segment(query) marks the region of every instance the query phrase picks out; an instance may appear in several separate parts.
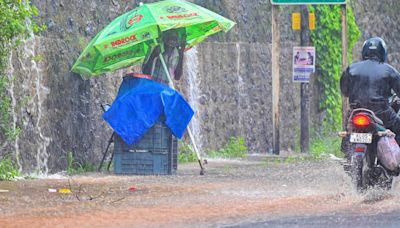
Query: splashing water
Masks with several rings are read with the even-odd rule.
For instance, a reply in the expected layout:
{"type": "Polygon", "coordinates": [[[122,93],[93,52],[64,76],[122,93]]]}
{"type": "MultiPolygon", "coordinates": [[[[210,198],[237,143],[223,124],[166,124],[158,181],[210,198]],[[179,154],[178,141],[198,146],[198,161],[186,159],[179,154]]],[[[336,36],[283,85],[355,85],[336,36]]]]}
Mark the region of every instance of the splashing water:
{"type": "Polygon", "coordinates": [[[194,108],[195,112],[196,112],[191,122],[190,128],[193,134],[195,142],[201,153],[202,149],[202,137],[200,125],[199,114],[200,113],[199,108],[199,101],[198,101],[200,94],[199,83],[200,85],[200,78],[198,78],[198,66],[199,64],[197,48],[193,46],[193,48],[186,52],[185,57],[186,61],[185,65],[187,74],[188,75],[187,80],[188,87],[189,92],[189,96],[188,100],[190,105],[194,108]]]}
{"type": "MultiPolygon", "coordinates": [[[[238,105],[239,107],[242,102],[242,100],[241,100],[244,94],[246,94],[245,89],[245,84],[242,77],[240,73],[240,61],[241,63],[240,43],[236,43],[237,55],[238,53],[237,62],[237,67],[236,72],[238,79],[237,90],[240,95],[238,97],[238,105]]],[[[238,125],[241,126],[242,126],[243,116],[241,112],[239,112],[239,121],[238,125]]]]}

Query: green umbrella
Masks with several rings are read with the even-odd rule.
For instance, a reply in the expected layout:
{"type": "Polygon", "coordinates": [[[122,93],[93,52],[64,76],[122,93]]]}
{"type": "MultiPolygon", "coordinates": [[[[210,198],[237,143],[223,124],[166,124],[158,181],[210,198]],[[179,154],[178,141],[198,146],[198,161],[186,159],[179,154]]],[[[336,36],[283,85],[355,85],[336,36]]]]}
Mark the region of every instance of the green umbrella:
{"type": "Polygon", "coordinates": [[[168,30],[180,28],[185,29],[186,39],[186,48],[190,48],[195,45],[201,42],[209,36],[221,31],[228,32],[236,23],[198,5],[182,0],[166,0],[155,3],[142,4],[138,7],[120,16],[113,21],[91,40],[72,68],[72,71],[81,74],[84,78],[88,78],[143,62],[147,54],[151,51],[153,47],[159,44],[163,33],[168,30]]]}

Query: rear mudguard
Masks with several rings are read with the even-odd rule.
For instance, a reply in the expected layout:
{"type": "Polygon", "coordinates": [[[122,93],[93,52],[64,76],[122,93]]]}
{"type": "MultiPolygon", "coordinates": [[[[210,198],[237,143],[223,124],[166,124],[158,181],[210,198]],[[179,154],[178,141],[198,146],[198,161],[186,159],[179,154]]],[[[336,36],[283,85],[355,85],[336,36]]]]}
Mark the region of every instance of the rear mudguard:
{"type": "Polygon", "coordinates": [[[351,163],[350,173],[354,184],[355,184],[357,191],[362,192],[366,190],[370,187],[376,186],[387,190],[391,189],[392,184],[393,180],[393,176],[389,173],[379,164],[377,164],[376,157],[376,150],[374,150],[375,143],[370,144],[353,144],[352,146],[351,159],[350,163],[351,163]],[[360,149],[364,147],[364,150],[360,149]]]}
{"type": "Polygon", "coordinates": [[[356,189],[359,191],[361,191],[366,188],[364,179],[363,175],[364,171],[363,170],[365,166],[365,153],[359,152],[355,152],[353,151],[351,156],[350,165],[350,173],[352,180],[355,185],[356,189]]]}

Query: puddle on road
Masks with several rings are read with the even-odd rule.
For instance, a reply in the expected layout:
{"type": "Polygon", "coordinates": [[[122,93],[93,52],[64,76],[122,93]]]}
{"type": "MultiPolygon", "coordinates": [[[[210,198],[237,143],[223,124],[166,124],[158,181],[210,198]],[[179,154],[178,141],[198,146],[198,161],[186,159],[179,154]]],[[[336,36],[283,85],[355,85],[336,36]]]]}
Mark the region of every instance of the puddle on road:
{"type": "MultiPolygon", "coordinates": [[[[198,176],[197,167],[193,166],[196,172],[183,168],[184,172],[174,176],[106,176],[96,174],[73,178],[71,184],[74,190],[82,188],[87,191],[82,198],[91,195],[96,196],[105,192],[109,195],[93,200],[105,203],[117,201],[116,205],[134,206],[157,205],[161,203],[166,203],[171,206],[179,202],[185,205],[190,205],[194,202],[213,202],[206,205],[211,208],[224,204],[227,200],[232,203],[238,202],[255,203],[262,210],[271,206],[290,209],[290,203],[296,204],[298,208],[305,208],[309,212],[314,211],[319,212],[321,208],[327,211],[333,211],[337,209],[353,211],[387,211],[400,205],[399,184],[391,192],[369,192],[363,195],[358,194],[352,186],[350,178],[338,163],[333,161],[307,162],[302,161],[293,163],[265,164],[261,162],[257,163],[223,162],[216,164],[211,163],[205,176],[198,176]],[[131,185],[147,191],[132,193],[127,190],[131,185]]],[[[0,195],[0,205],[11,205],[23,211],[26,207],[38,208],[64,205],[64,203],[74,203],[83,209],[100,206],[91,204],[83,198],[80,203],[73,194],[62,198],[57,194],[48,193],[48,188],[68,187],[68,180],[40,180],[9,182],[0,183],[0,189],[5,186],[7,190],[17,187],[16,191],[0,195]]]]}
{"type": "MultiPolygon", "coordinates": [[[[258,170],[253,170],[253,172],[258,172],[255,178],[251,173],[242,173],[239,169],[235,175],[245,175],[248,180],[237,180],[237,183],[227,184],[221,189],[217,189],[210,191],[211,194],[216,195],[220,194],[227,197],[243,198],[245,200],[259,200],[265,199],[269,200],[290,199],[305,199],[305,205],[308,198],[324,199],[318,204],[336,207],[354,207],[367,210],[384,211],[390,210],[400,204],[399,184],[395,184],[390,192],[373,189],[364,194],[359,194],[355,189],[349,176],[343,171],[343,167],[337,162],[333,161],[325,161],[323,162],[318,162],[287,164],[271,166],[264,166],[258,170]]],[[[307,205],[307,207],[313,207],[313,205],[307,205]]],[[[314,208],[318,208],[317,204],[314,208]]]]}

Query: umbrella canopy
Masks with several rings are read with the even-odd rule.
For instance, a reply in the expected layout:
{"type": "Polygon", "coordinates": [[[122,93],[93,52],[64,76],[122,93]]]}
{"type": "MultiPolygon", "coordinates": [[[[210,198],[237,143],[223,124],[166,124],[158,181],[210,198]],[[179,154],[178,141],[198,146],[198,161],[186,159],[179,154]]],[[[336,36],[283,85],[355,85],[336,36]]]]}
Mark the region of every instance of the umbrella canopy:
{"type": "Polygon", "coordinates": [[[84,78],[88,78],[119,69],[134,65],[143,61],[148,53],[154,46],[158,45],[163,32],[172,29],[180,28],[185,29],[186,45],[187,49],[201,42],[209,36],[221,31],[228,32],[236,23],[211,11],[195,4],[182,0],[166,0],[154,3],[144,4],[120,16],[113,21],[98,34],[91,41],[80,56],[74,65],[71,71],[81,74],[84,78]]]}

